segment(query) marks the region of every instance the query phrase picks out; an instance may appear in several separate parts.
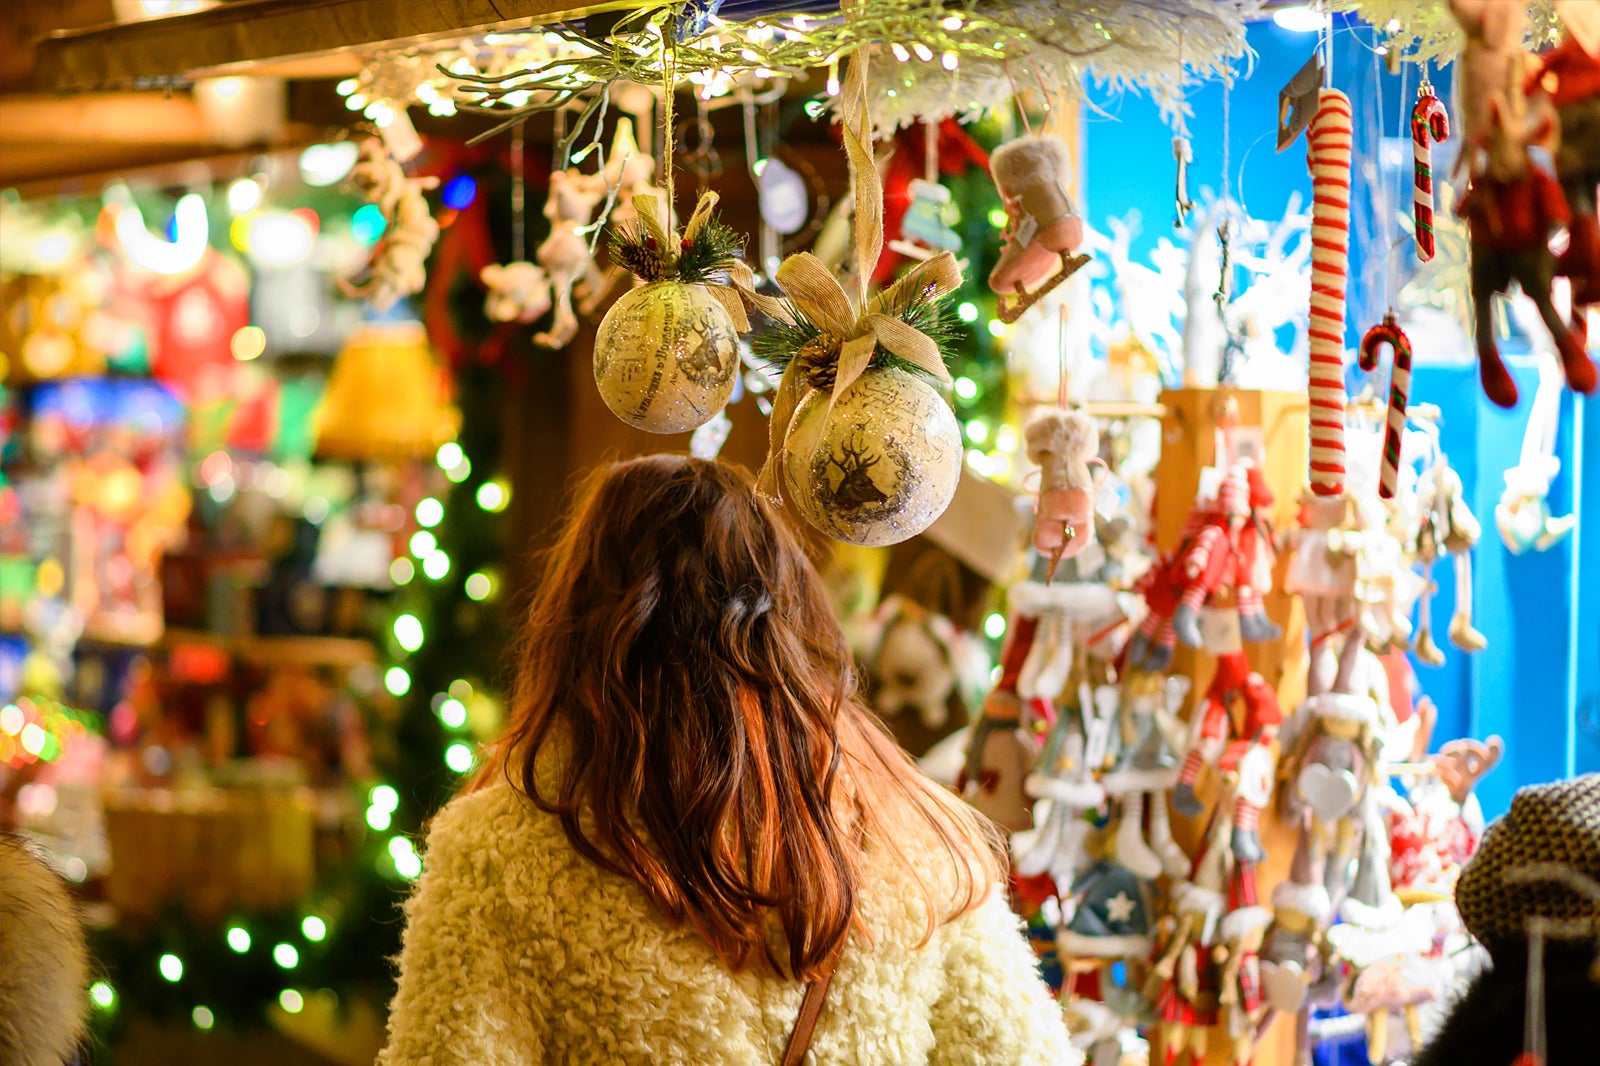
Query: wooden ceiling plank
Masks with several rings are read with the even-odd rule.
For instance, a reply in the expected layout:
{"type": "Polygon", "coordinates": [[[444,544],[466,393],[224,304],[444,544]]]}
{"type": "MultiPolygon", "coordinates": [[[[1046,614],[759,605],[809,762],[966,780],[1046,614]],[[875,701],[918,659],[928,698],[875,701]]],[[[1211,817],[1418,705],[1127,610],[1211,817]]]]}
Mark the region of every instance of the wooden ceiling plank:
{"type": "Polygon", "coordinates": [[[110,87],[179,81],[201,74],[247,73],[252,65],[349,51],[396,48],[426,40],[473,35],[520,26],[545,24],[589,13],[632,6],[625,3],[584,4],[581,0],[405,0],[398,2],[363,0],[240,0],[180,16],[56,33],[37,43],[36,88],[51,91],[84,91],[110,87]]]}
{"type": "Polygon", "coordinates": [[[168,96],[155,92],[115,92],[90,94],[70,98],[52,94],[22,94],[0,97],[0,144],[114,144],[137,145],[206,144],[212,139],[200,110],[193,98],[187,94],[168,96]]]}

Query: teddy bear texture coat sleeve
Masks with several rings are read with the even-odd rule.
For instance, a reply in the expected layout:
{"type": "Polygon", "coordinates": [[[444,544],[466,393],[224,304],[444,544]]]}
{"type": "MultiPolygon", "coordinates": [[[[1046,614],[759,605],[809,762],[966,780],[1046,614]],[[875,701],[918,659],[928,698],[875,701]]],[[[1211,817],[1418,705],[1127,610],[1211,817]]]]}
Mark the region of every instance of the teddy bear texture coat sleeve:
{"type": "Polygon", "coordinates": [[[543,1004],[537,994],[540,984],[528,965],[519,966],[516,949],[518,918],[506,894],[495,885],[500,859],[494,841],[475,832],[470,818],[475,805],[456,803],[442,809],[429,831],[425,871],[405,908],[406,926],[399,963],[398,989],[390,1010],[388,1045],[378,1058],[378,1066],[520,1066],[545,1062],[543,1004]]]}
{"type": "Polygon", "coordinates": [[[1083,1057],[1069,1042],[1059,1006],[1037,975],[1035,955],[1021,932],[1021,921],[1008,906],[1004,891],[997,885],[982,905],[946,926],[939,935],[945,941],[944,986],[929,1015],[935,1041],[928,1059],[929,1066],[1001,1066],[1075,1066],[1083,1057]]]}

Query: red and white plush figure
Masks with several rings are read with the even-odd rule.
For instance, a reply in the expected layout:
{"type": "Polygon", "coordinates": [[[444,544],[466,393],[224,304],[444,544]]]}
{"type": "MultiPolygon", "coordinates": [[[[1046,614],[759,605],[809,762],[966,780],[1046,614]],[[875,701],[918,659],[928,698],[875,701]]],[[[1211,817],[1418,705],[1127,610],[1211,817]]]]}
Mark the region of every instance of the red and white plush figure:
{"type": "Polygon", "coordinates": [[[1223,478],[1215,501],[1198,502],[1186,520],[1176,552],[1150,570],[1139,584],[1149,610],[1130,643],[1127,664],[1134,669],[1162,671],[1170,664],[1175,641],[1194,648],[1202,645],[1201,609],[1209,604],[1220,606],[1229,598],[1237,611],[1240,638],[1251,643],[1281,638],[1281,629],[1267,617],[1261,598],[1270,574],[1271,542],[1264,515],[1274,499],[1258,467],[1240,462],[1223,478]]]}
{"type": "Polygon", "coordinates": [[[1552,302],[1551,281],[1557,269],[1556,258],[1548,245],[1553,233],[1570,222],[1570,209],[1560,183],[1531,158],[1528,147],[1552,126],[1549,119],[1529,132],[1517,111],[1491,101],[1485,138],[1486,160],[1456,209],[1467,222],[1470,240],[1470,271],[1476,343],[1484,393],[1500,407],[1516,405],[1519,393],[1498,352],[1493,297],[1507,292],[1513,280],[1534,303],[1554,342],[1570,387],[1579,393],[1594,393],[1600,376],[1587,354],[1581,332],[1570,328],[1552,302]]]}
{"type": "Polygon", "coordinates": [[[1203,698],[1192,715],[1187,745],[1173,795],[1173,806],[1188,817],[1196,817],[1203,809],[1194,791],[1206,764],[1215,765],[1235,778],[1233,806],[1231,812],[1233,853],[1242,861],[1255,862],[1264,857],[1258,834],[1260,808],[1270,799],[1275,762],[1271,747],[1284,720],[1275,691],[1260,674],[1253,672],[1242,650],[1219,655],[1215,674],[1203,698]],[[1243,730],[1234,736],[1232,710],[1235,702],[1244,704],[1243,730]]]}

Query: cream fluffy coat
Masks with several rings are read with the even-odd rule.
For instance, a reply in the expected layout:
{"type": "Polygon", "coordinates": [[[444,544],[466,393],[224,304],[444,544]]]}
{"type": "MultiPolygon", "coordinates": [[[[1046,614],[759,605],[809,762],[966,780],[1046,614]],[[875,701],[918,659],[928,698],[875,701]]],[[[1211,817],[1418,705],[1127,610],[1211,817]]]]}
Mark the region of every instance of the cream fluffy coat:
{"type": "MultiPolygon", "coordinates": [[[[514,1064],[683,1064],[687,1066],[769,1066],[778,1062],[803,996],[800,984],[726,970],[696,933],[664,923],[635,884],[600,870],[573,851],[557,824],[502,781],[449,803],[433,822],[426,851],[427,869],[406,909],[407,926],[382,1066],[510,1066],[514,1064]]],[[[809,1066],[947,1064],[965,1066],[1076,1066],[1082,1058],[1069,1044],[1059,1009],[1037,976],[1034,957],[998,888],[980,908],[941,927],[923,947],[924,913],[908,876],[869,847],[861,907],[874,941],[853,934],[843,955],[806,1060],[809,1066]]]]}

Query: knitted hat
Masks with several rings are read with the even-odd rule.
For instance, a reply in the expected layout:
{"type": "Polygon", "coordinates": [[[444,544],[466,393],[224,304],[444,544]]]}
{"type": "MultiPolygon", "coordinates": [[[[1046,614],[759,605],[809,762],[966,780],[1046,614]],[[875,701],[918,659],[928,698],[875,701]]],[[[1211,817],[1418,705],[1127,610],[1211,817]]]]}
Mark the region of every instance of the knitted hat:
{"type": "Polygon", "coordinates": [[[1523,788],[1515,794],[1510,811],[1488,827],[1476,854],[1463,869],[1456,888],[1456,903],[1465,926],[1479,941],[1490,947],[1525,938],[1525,918],[1534,915],[1557,919],[1593,921],[1600,929],[1600,904],[1558,884],[1544,881],[1529,883],[1508,882],[1504,876],[1510,870],[1542,862],[1558,864],[1600,882],[1600,774],[1587,774],[1563,781],[1523,788]]]}

